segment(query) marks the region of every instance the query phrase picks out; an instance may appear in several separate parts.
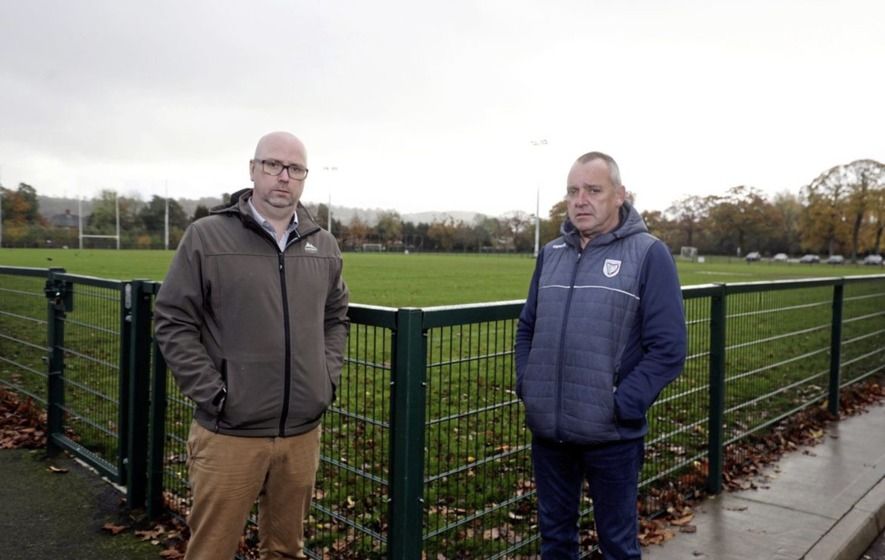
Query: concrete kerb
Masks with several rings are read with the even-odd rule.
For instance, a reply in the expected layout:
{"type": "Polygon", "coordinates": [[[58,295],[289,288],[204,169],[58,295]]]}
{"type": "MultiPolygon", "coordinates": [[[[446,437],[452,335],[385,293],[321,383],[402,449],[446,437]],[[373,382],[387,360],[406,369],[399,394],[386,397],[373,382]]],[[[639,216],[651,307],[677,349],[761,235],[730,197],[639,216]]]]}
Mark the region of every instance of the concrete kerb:
{"type": "Polygon", "coordinates": [[[803,558],[803,560],[857,560],[885,528],[885,478],[883,478],[869,491],[815,544],[803,558]]]}

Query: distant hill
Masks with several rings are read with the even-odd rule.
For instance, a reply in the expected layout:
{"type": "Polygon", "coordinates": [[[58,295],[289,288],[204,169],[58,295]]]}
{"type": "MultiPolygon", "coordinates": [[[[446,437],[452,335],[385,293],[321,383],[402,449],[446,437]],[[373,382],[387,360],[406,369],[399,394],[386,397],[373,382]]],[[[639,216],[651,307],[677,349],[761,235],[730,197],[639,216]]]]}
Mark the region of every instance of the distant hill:
{"type": "MultiPolygon", "coordinates": [[[[425,212],[400,214],[401,220],[415,224],[424,223],[432,223],[436,221],[444,221],[449,218],[471,224],[479,214],[475,212],[453,211],[437,211],[433,212],[425,212]]],[[[372,209],[332,206],[333,218],[347,225],[356,215],[370,226],[374,226],[382,213],[394,211],[390,209],[372,209]]],[[[316,205],[311,205],[313,211],[316,205]]]]}
{"type": "Polygon", "coordinates": [[[455,211],[442,211],[440,212],[426,212],[407,214],[402,215],[403,221],[414,223],[432,223],[436,221],[444,221],[451,217],[455,222],[462,221],[467,224],[472,224],[478,216],[483,215],[475,212],[455,211]]]}
{"type": "MultiPolygon", "coordinates": [[[[78,215],[78,200],[74,198],[58,198],[42,196],[38,196],[39,210],[41,215],[48,219],[56,215],[60,215],[68,213],[74,215],[78,215]]],[[[82,203],[82,210],[84,215],[91,215],[91,201],[85,199],[82,203]]]]}
{"type": "MultiPolygon", "coordinates": [[[[78,213],[78,207],[82,209],[84,217],[89,216],[92,212],[92,199],[85,199],[78,204],[77,198],[52,197],[42,196],[38,196],[39,210],[41,215],[46,218],[51,219],[55,216],[69,214],[76,216],[78,213]]],[[[216,197],[206,197],[198,199],[175,199],[181,206],[187,216],[192,216],[197,206],[202,205],[208,208],[211,208],[221,203],[221,199],[216,197]]]]}
{"type": "MultiPolygon", "coordinates": [[[[436,221],[444,221],[449,218],[469,224],[473,223],[477,217],[483,215],[477,212],[455,211],[433,211],[401,214],[402,221],[416,224],[421,223],[432,223],[436,221]]],[[[56,216],[68,214],[78,216],[78,200],[74,198],[38,196],[40,214],[49,220],[56,216]]],[[[348,223],[356,216],[371,226],[376,224],[380,215],[394,210],[376,208],[372,209],[347,207],[332,205],[333,218],[344,224],[348,223]]],[[[221,199],[216,197],[206,197],[197,199],[175,198],[187,216],[192,216],[196,208],[201,205],[210,208],[221,204],[221,199]]],[[[85,199],[79,204],[85,218],[92,213],[92,199],[85,199]]],[[[319,203],[309,203],[305,204],[315,213],[319,203]]]]}

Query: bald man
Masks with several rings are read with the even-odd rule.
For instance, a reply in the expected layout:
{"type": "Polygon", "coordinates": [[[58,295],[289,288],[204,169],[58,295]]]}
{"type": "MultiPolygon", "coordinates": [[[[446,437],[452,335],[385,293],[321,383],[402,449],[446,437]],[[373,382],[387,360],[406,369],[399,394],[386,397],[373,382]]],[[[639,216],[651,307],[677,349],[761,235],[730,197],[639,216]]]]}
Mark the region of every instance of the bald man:
{"type": "Polygon", "coordinates": [[[155,337],[182,393],[195,403],[195,410],[188,440],[188,471],[193,503],[188,519],[191,534],[186,560],[233,558],[250,510],[258,499],[260,558],[304,558],[303,523],[309,510],[319,459],[321,418],[334,398],[341,373],[347,333],[348,290],[342,278],[342,258],[334,236],[322,229],[299,202],[308,172],[305,144],[288,132],[274,132],[261,137],[248,168],[253,187],[233,194],[229,203],[188,226],[155,303],[155,337]]]}

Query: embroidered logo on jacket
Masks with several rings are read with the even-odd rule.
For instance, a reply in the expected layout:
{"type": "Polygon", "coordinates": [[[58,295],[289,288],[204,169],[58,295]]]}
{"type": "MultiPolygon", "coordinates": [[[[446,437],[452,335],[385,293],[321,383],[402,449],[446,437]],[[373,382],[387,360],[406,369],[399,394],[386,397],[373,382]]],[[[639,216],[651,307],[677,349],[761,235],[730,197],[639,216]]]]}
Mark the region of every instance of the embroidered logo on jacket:
{"type": "Polygon", "coordinates": [[[619,273],[621,266],[621,261],[612,259],[606,259],[604,263],[603,272],[606,277],[611,278],[615,276],[619,273]]]}
{"type": "Polygon", "coordinates": [[[314,245],[307,241],[304,247],[305,252],[315,253],[319,251],[318,250],[314,245]]]}
{"type": "Polygon", "coordinates": [[[554,249],[559,249],[564,248],[566,247],[566,243],[560,243],[562,244],[558,244],[552,245],[553,250],[554,249]]]}

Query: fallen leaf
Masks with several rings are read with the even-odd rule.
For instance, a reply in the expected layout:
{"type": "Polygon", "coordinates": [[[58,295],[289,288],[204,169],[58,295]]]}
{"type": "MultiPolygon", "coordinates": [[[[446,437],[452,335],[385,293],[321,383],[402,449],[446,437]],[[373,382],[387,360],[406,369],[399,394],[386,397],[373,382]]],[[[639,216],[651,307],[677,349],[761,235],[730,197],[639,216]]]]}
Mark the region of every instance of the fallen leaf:
{"type": "Polygon", "coordinates": [[[679,518],[670,521],[671,524],[677,526],[683,526],[688,525],[690,521],[694,518],[694,513],[689,513],[689,514],[679,518]]]}
{"type": "Polygon", "coordinates": [[[134,532],[135,536],[140,538],[143,540],[149,540],[156,539],[165,532],[164,531],[163,527],[159,526],[152,530],[138,530],[134,532]]]}
{"type": "Polygon", "coordinates": [[[122,532],[127,530],[128,528],[127,526],[115,524],[111,522],[103,524],[102,529],[113,534],[111,535],[116,535],[122,532]]]}

